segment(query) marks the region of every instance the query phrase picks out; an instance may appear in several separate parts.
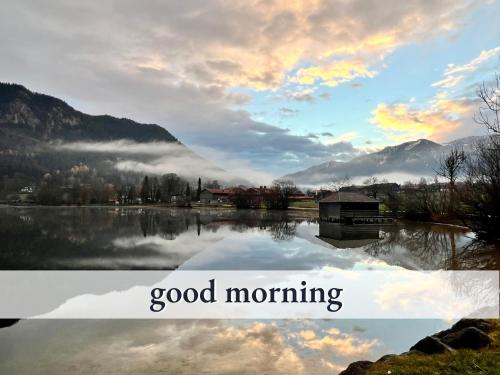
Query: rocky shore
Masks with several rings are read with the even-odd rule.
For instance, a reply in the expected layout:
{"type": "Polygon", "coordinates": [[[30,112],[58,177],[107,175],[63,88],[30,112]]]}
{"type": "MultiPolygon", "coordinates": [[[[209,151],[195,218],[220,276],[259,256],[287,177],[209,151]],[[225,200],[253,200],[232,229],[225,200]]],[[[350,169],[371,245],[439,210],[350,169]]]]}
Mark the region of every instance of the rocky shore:
{"type": "Polygon", "coordinates": [[[398,355],[392,354],[385,355],[376,361],[358,361],[352,363],[343,371],[338,375],[363,375],[368,374],[381,363],[392,360],[399,357],[418,356],[431,356],[436,354],[453,353],[458,350],[465,349],[477,350],[488,347],[493,343],[493,338],[489,335],[495,328],[495,324],[489,321],[481,319],[462,319],[453,325],[450,329],[444,330],[422,339],[412,346],[408,351],[398,355]]]}

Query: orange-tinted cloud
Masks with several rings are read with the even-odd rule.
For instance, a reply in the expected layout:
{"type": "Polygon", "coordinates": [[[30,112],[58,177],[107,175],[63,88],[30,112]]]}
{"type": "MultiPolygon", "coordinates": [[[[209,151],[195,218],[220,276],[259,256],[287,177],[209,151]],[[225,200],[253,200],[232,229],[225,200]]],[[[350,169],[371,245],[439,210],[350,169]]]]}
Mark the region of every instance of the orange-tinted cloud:
{"type": "Polygon", "coordinates": [[[404,103],[389,105],[384,103],[378,104],[372,113],[371,122],[386,132],[386,136],[390,139],[397,142],[403,142],[423,138],[431,139],[437,141],[444,141],[449,139],[465,121],[470,121],[474,108],[472,101],[465,99],[458,99],[454,100],[445,98],[437,98],[429,108],[422,109],[412,108],[411,105],[404,103]]]}
{"type": "Polygon", "coordinates": [[[324,85],[329,86],[336,86],[341,83],[349,81],[359,77],[366,77],[371,78],[378,74],[374,71],[370,70],[366,63],[360,60],[356,60],[352,61],[339,61],[323,66],[313,66],[306,68],[299,69],[296,75],[289,80],[293,82],[305,85],[311,85],[319,81],[324,85]]]}
{"type": "Polygon", "coordinates": [[[479,129],[473,127],[473,113],[479,108],[474,87],[480,85],[480,78],[475,76],[477,71],[500,54],[500,46],[492,49],[483,51],[468,63],[460,66],[449,64],[442,79],[432,84],[431,87],[437,87],[440,91],[424,106],[416,107],[412,103],[378,104],[372,112],[371,122],[385,131],[387,138],[397,142],[401,142],[413,140],[420,138],[428,138],[439,142],[477,133],[479,129]]]}
{"type": "MultiPolygon", "coordinates": [[[[135,17],[146,17],[148,21],[167,15],[167,19],[155,24],[150,43],[131,47],[126,54],[126,61],[130,62],[131,67],[161,69],[178,80],[227,87],[241,86],[259,90],[275,89],[288,82],[297,82],[310,85],[318,83],[333,86],[361,77],[369,78],[374,76],[386,56],[399,46],[456,30],[463,15],[474,3],[470,1],[408,2],[394,4],[390,7],[372,6],[361,0],[346,1],[306,0],[297,2],[284,0],[269,2],[255,0],[251,1],[214,2],[200,5],[198,9],[177,9],[164,5],[149,8],[158,14],[150,14],[138,8],[135,17]],[[162,39],[170,41],[168,49],[162,48],[162,39]]],[[[134,35],[134,28],[129,28],[126,33],[134,35]]],[[[127,8],[136,8],[129,4],[127,8]]]]}

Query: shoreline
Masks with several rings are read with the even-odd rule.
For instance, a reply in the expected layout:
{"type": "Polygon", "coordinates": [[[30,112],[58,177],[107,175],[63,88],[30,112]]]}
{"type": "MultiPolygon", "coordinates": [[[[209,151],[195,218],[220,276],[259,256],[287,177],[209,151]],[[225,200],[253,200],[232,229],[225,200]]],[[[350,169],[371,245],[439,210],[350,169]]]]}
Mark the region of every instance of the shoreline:
{"type": "MultiPolygon", "coordinates": [[[[281,212],[304,213],[309,216],[315,213],[319,213],[319,208],[311,207],[290,207],[285,210],[269,210],[265,208],[251,208],[239,209],[233,206],[209,205],[195,204],[190,207],[182,207],[166,204],[122,204],[118,205],[110,204],[97,204],[75,205],[57,205],[29,204],[18,204],[0,203],[0,207],[33,208],[39,207],[56,208],[123,208],[146,209],[150,208],[155,209],[174,209],[193,210],[197,209],[204,210],[233,211],[258,211],[281,212]]],[[[397,220],[410,223],[429,225],[435,225],[444,226],[466,230],[471,230],[471,228],[467,226],[453,223],[430,221],[414,220],[400,217],[396,217],[397,220]]],[[[392,225],[398,225],[396,223],[392,225]]]]}

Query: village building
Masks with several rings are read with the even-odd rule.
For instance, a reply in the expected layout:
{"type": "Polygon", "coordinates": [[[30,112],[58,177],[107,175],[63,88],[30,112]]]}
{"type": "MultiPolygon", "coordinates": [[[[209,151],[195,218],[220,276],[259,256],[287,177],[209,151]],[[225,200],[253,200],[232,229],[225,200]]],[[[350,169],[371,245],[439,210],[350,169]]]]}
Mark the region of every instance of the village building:
{"type": "Polygon", "coordinates": [[[379,201],[375,199],[362,194],[350,192],[334,192],[325,198],[319,201],[319,212],[320,220],[329,222],[348,223],[377,223],[379,217],[379,201]]]}
{"type": "Polygon", "coordinates": [[[200,194],[200,202],[206,204],[228,203],[229,201],[229,193],[228,189],[203,189],[200,194]]]}

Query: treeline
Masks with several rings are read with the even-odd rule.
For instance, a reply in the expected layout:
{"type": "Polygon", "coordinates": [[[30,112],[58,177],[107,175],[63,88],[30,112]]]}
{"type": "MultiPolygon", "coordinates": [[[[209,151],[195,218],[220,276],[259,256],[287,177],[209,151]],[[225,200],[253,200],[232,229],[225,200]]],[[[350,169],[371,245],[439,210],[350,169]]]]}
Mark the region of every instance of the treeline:
{"type": "Polygon", "coordinates": [[[129,177],[125,178],[118,176],[113,179],[106,178],[99,175],[95,169],[91,169],[86,165],[81,163],[66,171],[56,171],[52,173],[46,173],[37,184],[33,184],[26,186],[12,178],[3,178],[2,183],[3,199],[12,202],[24,202],[50,205],[120,204],[176,203],[180,205],[189,205],[192,199],[196,199],[201,189],[201,179],[198,180],[198,187],[193,191],[188,180],[172,173],[161,176],[143,177],[142,182],[139,177],[133,178],[129,177]]]}
{"type": "Polygon", "coordinates": [[[271,187],[249,188],[250,189],[240,188],[229,189],[232,190],[229,200],[236,208],[243,209],[252,209],[265,208],[269,210],[284,210],[288,209],[292,195],[299,191],[293,182],[289,180],[275,180],[271,187]]]}
{"type": "MultiPolygon", "coordinates": [[[[190,205],[192,199],[193,199],[191,187],[189,182],[176,174],[171,173],[159,177],[151,177],[145,176],[141,184],[138,197],[140,198],[140,203],[146,204],[149,203],[175,203],[179,205],[190,205]]],[[[201,179],[199,179],[199,185],[198,190],[201,190],[201,179]]],[[[126,203],[137,203],[135,202],[127,201],[126,203]]]]}
{"type": "Polygon", "coordinates": [[[477,233],[479,237],[496,240],[500,238],[498,230],[500,226],[500,136],[492,135],[487,142],[477,143],[474,147],[474,152],[466,155],[462,150],[454,149],[443,159],[437,172],[438,176],[446,180],[446,184],[426,184],[424,180],[412,189],[406,189],[400,200],[388,197],[386,205],[393,209],[402,210],[406,217],[426,219],[456,219],[469,226],[477,233]]]}

